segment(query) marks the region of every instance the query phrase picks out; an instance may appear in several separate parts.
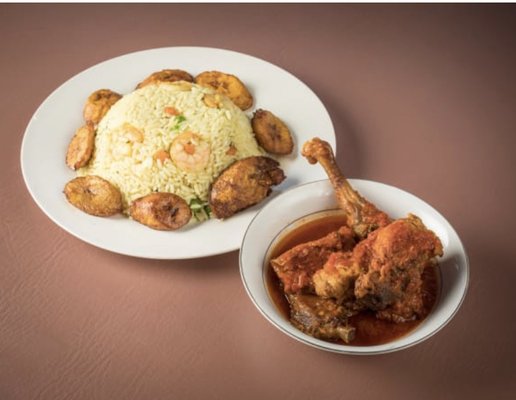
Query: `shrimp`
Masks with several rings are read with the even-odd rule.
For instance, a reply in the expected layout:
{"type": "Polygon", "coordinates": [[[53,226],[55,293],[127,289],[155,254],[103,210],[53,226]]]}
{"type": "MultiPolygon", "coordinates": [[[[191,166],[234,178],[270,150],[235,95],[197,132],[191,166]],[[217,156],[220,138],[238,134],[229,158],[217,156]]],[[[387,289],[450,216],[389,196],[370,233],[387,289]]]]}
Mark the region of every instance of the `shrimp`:
{"type": "Polygon", "coordinates": [[[143,131],[132,125],[128,123],[125,123],[119,127],[120,133],[117,139],[114,143],[112,151],[112,155],[117,159],[128,156],[132,155],[135,144],[143,142],[145,137],[143,131]]]}
{"type": "Polygon", "coordinates": [[[170,156],[173,162],[180,168],[189,172],[195,172],[204,169],[208,164],[210,156],[210,145],[197,133],[187,131],[180,134],[173,140],[170,149],[170,156]]]}
{"type": "Polygon", "coordinates": [[[124,133],[124,137],[130,142],[136,143],[142,143],[144,140],[144,134],[141,130],[134,126],[128,123],[124,123],[122,126],[122,129],[124,133]]]}

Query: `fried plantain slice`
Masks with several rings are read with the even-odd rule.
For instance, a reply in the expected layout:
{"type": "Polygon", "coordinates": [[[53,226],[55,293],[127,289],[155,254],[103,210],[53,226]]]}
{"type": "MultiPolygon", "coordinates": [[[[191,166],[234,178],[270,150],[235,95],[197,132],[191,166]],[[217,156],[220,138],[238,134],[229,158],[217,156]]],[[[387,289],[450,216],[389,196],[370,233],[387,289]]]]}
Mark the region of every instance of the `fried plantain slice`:
{"type": "Polygon", "coordinates": [[[115,92],[108,89],[101,89],[92,93],[88,98],[84,107],[83,112],[83,117],[87,124],[90,123],[96,126],[111,107],[114,104],[123,96],[115,92]]]}
{"type": "Polygon", "coordinates": [[[113,215],[121,212],[123,207],[121,193],[115,186],[108,181],[98,176],[92,175],[74,178],[65,185],[64,192],[67,199],[72,205],[85,212],[92,215],[105,217],[113,215]]]}
{"type": "Polygon", "coordinates": [[[263,156],[252,156],[240,160],[233,163],[220,174],[212,185],[209,195],[209,205],[213,214],[220,219],[227,218],[242,210],[260,202],[270,194],[271,190],[271,186],[280,184],[285,178],[284,172],[279,167],[279,163],[271,158],[263,156]]]}
{"type": "Polygon", "coordinates": [[[253,131],[257,140],[261,147],[271,154],[282,155],[286,155],[291,153],[293,149],[293,140],[290,132],[287,126],[276,116],[272,112],[260,109],[255,111],[255,112],[251,121],[253,131]]]}
{"type": "Polygon", "coordinates": [[[129,210],[130,216],[135,220],[153,229],[160,230],[176,230],[187,224],[191,220],[192,213],[190,208],[184,199],[179,196],[172,193],[156,192],[139,198],[133,201],[129,210]]]}
{"type": "Polygon", "coordinates": [[[195,77],[195,83],[205,87],[211,87],[218,93],[227,96],[236,105],[241,109],[245,110],[251,107],[253,103],[253,98],[249,91],[239,78],[233,75],[217,71],[205,71],[195,77]]]}
{"type": "Polygon", "coordinates": [[[177,69],[167,69],[159,71],[153,73],[146,78],[135,87],[138,89],[148,85],[153,84],[160,82],[171,82],[182,81],[193,82],[193,77],[187,72],[183,70],[177,69]]]}
{"type": "Polygon", "coordinates": [[[83,167],[88,163],[93,153],[95,140],[95,130],[91,124],[87,124],[77,129],[68,147],[66,158],[66,165],[73,170],[83,167]]]}

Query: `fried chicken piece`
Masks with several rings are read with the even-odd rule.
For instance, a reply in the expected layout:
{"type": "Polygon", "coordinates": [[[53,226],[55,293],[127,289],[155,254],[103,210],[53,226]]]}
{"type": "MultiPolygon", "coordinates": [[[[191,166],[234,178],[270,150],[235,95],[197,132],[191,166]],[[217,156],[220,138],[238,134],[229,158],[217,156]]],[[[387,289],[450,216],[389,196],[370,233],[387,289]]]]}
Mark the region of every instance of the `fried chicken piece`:
{"type": "Polygon", "coordinates": [[[83,167],[88,163],[93,153],[95,140],[95,131],[92,124],[87,124],[77,129],[68,147],[66,158],[66,165],[73,170],[83,167]]]}
{"type": "Polygon", "coordinates": [[[322,268],[324,264],[328,259],[335,252],[347,251],[352,249],[355,243],[352,230],[345,226],[336,231],[332,232],[319,239],[300,244],[283,253],[270,261],[271,265],[282,284],[285,293],[297,293],[301,292],[314,293],[314,285],[312,279],[315,272],[322,268]]]}
{"type": "Polygon", "coordinates": [[[347,223],[354,231],[359,238],[364,238],[372,231],[380,227],[385,226],[392,221],[387,214],[379,210],[371,203],[365,199],[356,191],[352,187],[340,171],[336,162],[331,146],[326,142],[318,138],[313,138],[304,144],[302,150],[302,155],[312,164],[319,162],[325,170],[334,188],[335,193],[340,208],[346,212],[347,216],[347,223]]]}
{"type": "Polygon", "coordinates": [[[83,117],[87,124],[92,124],[96,126],[113,105],[123,96],[115,92],[108,89],[101,89],[92,93],[88,98],[84,107],[83,112],[83,117]]]}
{"type": "Polygon", "coordinates": [[[283,121],[271,112],[266,110],[258,109],[255,112],[251,120],[251,124],[257,141],[261,147],[271,154],[282,155],[286,155],[291,153],[293,149],[293,140],[290,131],[283,121]]]}
{"type": "Polygon", "coordinates": [[[64,189],[64,193],[67,199],[72,205],[89,214],[102,217],[111,216],[122,211],[123,206],[121,194],[118,188],[106,180],[98,176],[90,175],[75,178],[67,183],[64,189]]]}
{"type": "Polygon", "coordinates": [[[354,295],[358,303],[377,312],[377,317],[399,322],[416,318],[422,312],[421,276],[425,267],[435,261],[436,257],[443,254],[442,243],[432,231],[428,230],[418,217],[410,215],[406,218],[393,221],[383,212],[379,210],[356,192],[339,170],[329,144],[315,137],[303,145],[303,154],[312,163],[319,162],[325,169],[335,190],[340,207],[347,213],[348,224],[361,240],[349,255],[341,256],[339,262],[324,267],[322,272],[317,272],[313,278],[316,293],[322,296],[334,298],[340,303],[351,295],[347,289],[354,278],[354,295]],[[357,277],[356,270],[360,271],[357,277]]]}
{"type": "Polygon", "coordinates": [[[180,81],[193,82],[193,78],[188,72],[178,69],[165,69],[153,73],[137,85],[135,89],[139,89],[145,86],[161,82],[175,82],[180,81]]]}
{"type": "Polygon", "coordinates": [[[293,325],[303,332],[314,337],[325,340],[341,340],[348,344],[355,338],[355,328],[348,324],[348,319],[354,312],[341,305],[338,305],[334,300],[322,298],[314,295],[298,294],[291,294],[287,296],[290,306],[290,319],[293,325]]]}
{"type": "Polygon", "coordinates": [[[253,98],[246,86],[241,82],[239,78],[233,75],[217,71],[205,71],[196,76],[194,80],[196,84],[214,89],[218,93],[227,96],[238,107],[243,110],[245,110],[251,107],[253,103],[253,98]]]}
{"type": "Polygon", "coordinates": [[[352,257],[353,261],[359,265],[362,271],[356,280],[354,291],[357,300],[369,309],[377,311],[378,318],[401,322],[416,318],[422,314],[423,309],[422,286],[422,275],[425,268],[434,261],[437,256],[442,256],[443,252],[442,244],[438,238],[432,231],[428,230],[417,216],[410,215],[406,218],[397,220],[388,225],[372,233],[355,247],[352,257]]]}
{"type": "Polygon", "coordinates": [[[192,213],[190,208],[185,200],[179,196],[172,193],[156,192],[139,198],[133,201],[129,209],[129,214],[134,220],[143,224],[153,229],[160,230],[176,230],[187,224],[191,220],[192,213]]]}
{"type": "Polygon", "coordinates": [[[361,271],[360,267],[353,258],[353,253],[350,251],[345,252],[339,251],[331,254],[328,258],[324,266],[315,272],[312,278],[315,291],[318,296],[335,298],[341,303],[345,301],[353,300],[354,296],[355,282],[361,271]]]}
{"type": "Polygon", "coordinates": [[[221,173],[212,184],[209,195],[209,205],[215,217],[222,219],[227,218],[242,210],[260,202],[270,194],[271,190],[271,186],[280,184],[285,179],[285,175],[279,166],[278,162],[270,158],[263,156],[252,156],[237,161],[232,164],[221,173]]]}

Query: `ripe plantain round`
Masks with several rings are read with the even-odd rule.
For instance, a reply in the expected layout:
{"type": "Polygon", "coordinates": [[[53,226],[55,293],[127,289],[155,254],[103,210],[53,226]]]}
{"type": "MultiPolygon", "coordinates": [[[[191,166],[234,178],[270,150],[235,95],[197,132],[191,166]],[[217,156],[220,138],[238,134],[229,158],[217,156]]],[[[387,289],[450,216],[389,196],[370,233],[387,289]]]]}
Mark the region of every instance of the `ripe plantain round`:
{"type": "Polygon", "coordinates": [[[252,128],[256,138],[261,147],[271,154],[282,155],[286,155],[292,152],[294,143],[290,131],[283,121],[269,111],[258,109],[255,112],[251,121],[252,128]]]}
{"type": "Polygon", "coordinates": [[[218,93],[226,96],[236,104],[240,109],[245,110],[251,107],[253,103],[253,98],[249,91],[239,78],[233,75],[217,71],[205,71],[195,77],[195,83],[205,87],[211,87],[218,93]]]}
{"type": "Polygon", "coordinates": [[[129,210],[130,216],[135,220],[153,229],[160,230],[176,230],[187,224],[191,220],[192,213],[190,208],[184,199],[179,196],[172,193],[156,192],[139,198],[133,201],[129,210]]]}
{"type": "Polygon", "coordinates": [[[66,158],[66,165],[73,170],[83,167],[88,163],[93,153],[95,140],[95,130],[91,124],[87,124],[77,129],[68,147],[66,158]]]}
{"type": "Polygon", "coordinates": [[[123,206],[121,194],[118,188],[106,180],[98,176],[92,175],[74,178],[65,185],[64,192],[67,199],[72,205],[85,212],[91,215],[106,217],[114,215],[122,211],[123,206]]]}
{"type": "Polygon", "coordinates": [[[193,82],[193,77],[187,72],[183,70],[177,69],[167,69],[159,71],[153,73],[146,78],[135,87],[138,89],[148,85],[153,84],[160,82],[171,82],[182,81],[193,82]]]}
{"type": "Polygon", "coordinates": [[[212,212],[215,217],[221,219],[229,218],[236,213],[260,202],[270,194],[272,186],[280,184],[285,178],[284,172],[277,161],[265,156],[251,156],[236,161],[228,167],[216,178],[211,187],[209,195],[209,205],[212,212]]]}
{"type": "Polygon", "coordinates": [[[108,112],[112,105],[116,103],[122,96],[115,92],[108,89],[101,89],[92,93],[88,98],[84,107],[83,112],[83,117],[87,124],[97,125],[107,112],[108,112]]]}

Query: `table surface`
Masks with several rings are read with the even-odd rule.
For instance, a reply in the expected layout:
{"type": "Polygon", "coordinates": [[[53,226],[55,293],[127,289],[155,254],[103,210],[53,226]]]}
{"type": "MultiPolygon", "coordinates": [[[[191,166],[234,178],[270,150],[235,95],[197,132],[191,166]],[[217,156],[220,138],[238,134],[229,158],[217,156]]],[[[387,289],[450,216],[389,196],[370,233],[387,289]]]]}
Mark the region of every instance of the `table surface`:
{"type": "Polygon", "coordinates": [[[514,398],[516,391],[516,290],[516,228],[516,156],[516,7],[509,5],[189,5],[168,4],[140,5],[4,5],[0,5],[1,168],[0,225],[0,399],[256,399],[267,398],[302,399],[383,398],[455,399],[514,398]],[[26,125],[39,104],[62,82],[84,69],[106,59],[134,51],[167,46],[204,46],[230,49],[259,57],[290,71],[311,87],[327,107],[337,132],[338,162],[349,177],[375,180],[397,186],[426,200],[448,218],[463,240],[470,257],[471,277],[467,298],[453,321],[434,337],[414,347],[388,355],[359,357],[338,355],[310,348],[282,334],[263,318],[246,295],[240,279],[237,252],[207,258],[182,261],[157,261],[126,257],[98,249],[76,239],[52,223],[34,203],[23,182],[19,162],[20,146],[26,125]]]}

